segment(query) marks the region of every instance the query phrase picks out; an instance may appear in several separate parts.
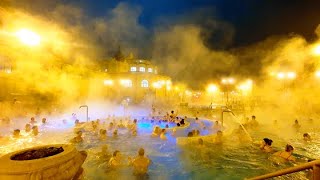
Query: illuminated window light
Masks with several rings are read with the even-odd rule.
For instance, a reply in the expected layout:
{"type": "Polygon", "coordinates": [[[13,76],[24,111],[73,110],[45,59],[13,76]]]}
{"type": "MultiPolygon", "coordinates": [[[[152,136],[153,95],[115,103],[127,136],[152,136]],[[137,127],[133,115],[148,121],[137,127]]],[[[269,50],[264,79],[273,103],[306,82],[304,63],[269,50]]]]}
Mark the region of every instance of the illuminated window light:
{"type": "Polygon", "coordinates": [[[149,84],[147,80],[142,80],[141,83],[141,87],[148,88],[149,86],[149,84]]]}
{"type": "Polygon", "coordinates": [[[141,72],[145,72],[145,67],[140,67],[139,70],[141,72]]]}

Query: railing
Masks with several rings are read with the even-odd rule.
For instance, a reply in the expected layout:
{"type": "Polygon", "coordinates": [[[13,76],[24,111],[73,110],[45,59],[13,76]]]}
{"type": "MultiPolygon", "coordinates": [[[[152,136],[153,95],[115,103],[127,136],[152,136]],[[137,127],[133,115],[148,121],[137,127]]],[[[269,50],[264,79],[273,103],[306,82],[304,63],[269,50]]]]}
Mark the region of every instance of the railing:
{"type": "Polygon", "coordinates": [[[259,176],[247,179],[250,180],[259,180],[271,178],[284,175],[293,173],[305,170],[312,169],[312,179],[315,180],[320,180],[320,160],[317,160],[313,161],[299,165],[294,167],[289,167],[291,168],[284,169],[274,172],[259,176]]]}
{"type": "Polygon", "coordinates": [[[83,107],[87,108],[86,109],[86,119],[88,123],[89,119],[88,115],[89,117],[88,112],[88,106],[86,105],[81,105],[79,108],[79,109],[83,107]]]}

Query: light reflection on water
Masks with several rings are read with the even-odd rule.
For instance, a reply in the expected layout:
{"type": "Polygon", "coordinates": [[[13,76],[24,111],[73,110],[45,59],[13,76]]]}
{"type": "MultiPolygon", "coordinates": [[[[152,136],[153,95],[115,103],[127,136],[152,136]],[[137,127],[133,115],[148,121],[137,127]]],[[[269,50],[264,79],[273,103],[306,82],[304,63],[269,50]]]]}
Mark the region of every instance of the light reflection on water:
{"type": "MultiPolygon", "coordinates": [[[[206,149],[200,149],[194,146],[182,147],[176,145],[176,138],[167,133],[168,141],[162,141],[158,138],[149,137],[155,124],[164,127],[166,123],[156,123],[152,124],[145,121],[138,121],[138,136],[134,137],[125,129],[118,129],[119,137],[112,137],[112,131],[108,131],[108,136],[106,140],[100,141],[96,133],[90,132],[84,132],[84,142],[75,146],[80,150],[86,150],[89,156],[83,166],[85,170],[85,179],[104,179],[108,178],[125,179],[132,179],[132,167],[123,167],[116,171],[108,171],[106,166],[107,160],[100,159],[98,155],[103,145],[108,144],[110,154],[115,150],[119,150],[125,157],[130,156],[136,156],[137,150],[142,146],[145,150],[146,154],[153,162],[149,169],[148,176],[152,179],[213,179],[242,179],[246,177],[250,177],[274,171],[289,166],[293,165],[289,163],[281,166],[273,164],[268,158],[269,155],[261,152],[254,146],[251,143],[243,144],[233,141],[218,145],[206,142],[206,149]]],[[[9,139],[1,140],[3,145],[0,148],[0,154],[4,154],[12,151],[37,145],[52,143],[67,143],[74,135],[73,126],[73,122],[69,121],[66,125],[59,121],[57,125],[49,122],[46,126],[39,126],[40,130],[40,135],[36,137],[26,135],[17,140],[9,139]]],[[[302,142],[299,137],[303,135],[299,133],[296,138],[290,140],[291,144],[295,147],[295,153],[298,154],[298,158],[318,158],[320,155],[319,144],[319,134],[313,132],[312,135],[315,140],[311,143],[302,142]]],[[[274,140],[274,146],[276,150],[281,150],[288,141],[288,140],[271,133],[255,132],[250,132],[255,140],[260,140],[266,136],[274,140]]],[[[186,136],[188,131],[199,128],[198,124],[191,120],[191,124],[188,128],[177,131],[177,136],[186,136]]],[[[297,179],[302,179],[306,176],[302,173],[297,173],[292,176],[284,176],[283,179],[289,179],[293,177],[297,179]]],[[[215,133],[209,129],[200,131],[202,135],[215,133]]],[[[207,127],[213,125],[208,121],[204,121],[207,127]]],[[[23,124],[15,124],[23,130],[23,124]]],[[[107,121],[104,128],[108,125],[107,121]]],[[[4,128],[6,131],[10,128],[4,128]]]]}

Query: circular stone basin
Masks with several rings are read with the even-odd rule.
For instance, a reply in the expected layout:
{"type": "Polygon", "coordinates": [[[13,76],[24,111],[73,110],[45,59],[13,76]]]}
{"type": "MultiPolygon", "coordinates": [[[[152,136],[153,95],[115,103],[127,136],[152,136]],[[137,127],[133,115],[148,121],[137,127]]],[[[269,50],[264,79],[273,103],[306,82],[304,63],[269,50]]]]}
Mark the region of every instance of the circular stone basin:
{"type": "Polygon", "coordinates": [[[82,167],[81,167],[87,156],[86,152],[82,151],[78,152],[73,145],[65,144],[57,144],[51,145],[39,146],[25,149],[13,152],[0,157],[0,179],[13,180],[23,180],[28,179],[32,180],[45,179],[74,179],[80,176],[82,172],[82,167]]]}
{"type": "Polygon", "coordinates": [[[30,160],[43,158],[51,156],[53,156],[60,153],[64,151],[65,150],[61,147],[55,148],[57,147],[49,147],[45,148],[35,149],[30,150],[17,154],[13,155],[10,159],[12,160],[16,160],[20,161],[25,160],[30,160]]]}

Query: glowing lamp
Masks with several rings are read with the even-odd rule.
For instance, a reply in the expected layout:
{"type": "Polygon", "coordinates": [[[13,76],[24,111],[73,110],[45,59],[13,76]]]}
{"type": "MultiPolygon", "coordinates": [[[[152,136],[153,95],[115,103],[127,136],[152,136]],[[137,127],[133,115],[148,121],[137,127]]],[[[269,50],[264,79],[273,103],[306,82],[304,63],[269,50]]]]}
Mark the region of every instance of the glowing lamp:
{"type": "Polygon", "coordinates": [[[113,81],[111,80],[104,80],[104,85],[109,86],[113,85],[113,81]]]}
{"type": "Polygon", "coordinates": [[[284,79],[285,78],[285,74],[283,72],[279,72],[277,75],[277,78],[280,79],[284,79]]]}
{"type": "Polygon", "coordinates": [[[23,44],[25,44],[29,46],[36,46],[40,44],[41,39],[39,35],[27,29],[22,29],[18,31],[17,30],[16,35],[20,40],[23,44]]]}
{"type": "Polygon", "coordinates": [[[218,87],[216,85],[212,84],[210,84],[207,89],[207,90],[209,93],[213,93],[217,91],[218,89],[218,87]]]}
{"type": "Polygon", "coordinates": [[[320,56],[320,44],[319,44],[315,46],[313,50],[313,54],[317,56],[320,56]]]}
{"type": "Polygon", "coordinates": [[[296,73],[292,72],[288,72],[287,75],[288,78],[291,79],[295,79],[296,77],[296,73]]]}

